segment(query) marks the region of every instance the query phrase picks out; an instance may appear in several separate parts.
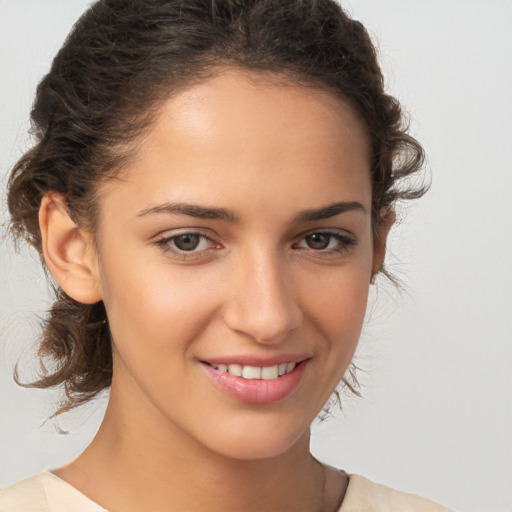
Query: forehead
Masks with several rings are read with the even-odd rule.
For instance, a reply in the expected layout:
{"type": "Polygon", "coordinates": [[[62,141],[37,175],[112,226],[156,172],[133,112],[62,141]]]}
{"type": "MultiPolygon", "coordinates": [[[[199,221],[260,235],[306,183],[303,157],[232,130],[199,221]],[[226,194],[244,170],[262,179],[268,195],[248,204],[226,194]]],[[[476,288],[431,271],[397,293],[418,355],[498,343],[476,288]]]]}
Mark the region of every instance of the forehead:
{"type": "Polygon", "coordinates": [[[253,200],[260,194],[262,201],[272,188],[285,188],[291,197],[303,195],[305,190],[322,195],[318,200],[336,202],[341,189],[361,195],[366,202],[371,201],[369,181],[370,159],[370,142],[364,122],[350,105],[332,93],[269,76],[233,70],[228,70],[179,92],[162,103],[153,124],[141,141],[134,157],[126,168],[125,183],[136,185],[131,191],[137,194],[137,203],[147,201],[142,207],[151,207],[150,202],[166,201],[170,193],[184,198],[190,193],[194,193],[193,201],[211,202],[213,195],[249,194],[253,200]]]}
{"type": "Polygon", "coordinates": [[[353,149],[365,149],[370,159],[370,143],[365,123],[348,102],[333,93],[319,87],[297,83],[282,76],[268,73],[262,74],[228,68],[211,78],[184,90],[169,99],[161,106],[157,120],[151,131],[156,138],[162,135],[167,138],[172,130],[175,135],[184,135],[190,143],[199,142],[203,144],[217,135],[220,139],[257,144],[263,142],[267,148],[272,140],[282,151],[293,139],[299,144],[309,141],[308,147],[321,142],[327,144],[334,142],[337,146],[342,139],[358,144],[353,149]]]}

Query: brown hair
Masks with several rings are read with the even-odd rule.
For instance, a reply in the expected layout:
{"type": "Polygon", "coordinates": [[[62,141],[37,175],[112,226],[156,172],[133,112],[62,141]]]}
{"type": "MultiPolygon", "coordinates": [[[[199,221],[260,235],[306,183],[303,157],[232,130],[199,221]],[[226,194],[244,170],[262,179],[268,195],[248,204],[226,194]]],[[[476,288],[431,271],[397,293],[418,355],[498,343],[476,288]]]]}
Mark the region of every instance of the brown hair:
{"type": "MultiPolygon", "coordinates": [[[[80,226],[94,231],[96,219],[95,194],[99,182],[110,178],[123,167],[137,138],[150,124],[160,102],[169,95],[224,66],[288,76],[292,81],[330,90],[350,103],[366,122],[372,143],[372,208],[374,230],[378,228],[382,210],[399,200],[419,197],[425,190],[402,185],[404,179],[420,169],[424,158],[421,146],[408,134],[399,102],[386,93],[374,46],[362,24],[352,19],[332,0],[110,0],[98,0],[78,21],[54,60],[50,71],[39,84],[31,116],[36,143],[15,165],[9,180],[8,206],[11,216],[11,230],[16,240],[25,239],[41,253],[41,236],[38,223],[38,211],[43,194],[53,190],[64,197],[70,215],[80,226]]],[[[67,399],[58,413],[85,402],[110,385],[112,374],[112,359],[110,333],[103,303],[89,305],[78,303],[56,287],[56,299],[45,321],[39,352],[42,362],[42,375],[30,386],[47,387],[64,384],[67,399]]]]}

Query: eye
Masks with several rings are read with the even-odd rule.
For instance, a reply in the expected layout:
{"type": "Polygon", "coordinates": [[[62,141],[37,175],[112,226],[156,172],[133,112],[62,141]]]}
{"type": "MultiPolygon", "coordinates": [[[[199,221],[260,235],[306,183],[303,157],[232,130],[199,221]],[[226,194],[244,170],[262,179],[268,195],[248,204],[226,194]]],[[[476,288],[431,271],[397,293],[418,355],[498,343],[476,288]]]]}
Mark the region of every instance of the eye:
{"type": "Polygon", "coordinates": [[[170,253],[172,256],[182,260],[193,258],[198,258],[211,249],[215,249],[219,247],[212,239],[201,233],[195,232],[184,232],[170,236],[165,236],[154,243],[166,253],[170,253]]]}
{"type": "Polygon", "coordinates": [[[174,245],[177,249],[184,251],[192,251],[198,248],[204,237],[196,233],[186,233],[181,235],[173,237],[170,240],[174,245]]]}
{"type": "Polygon", "coordinates": [[[334,232],[314,232],[303,237],[294,247],[301,249],[311,249],[316,252],[325,253],[340,253],[346,251],[351,246],[356,245],[356,241],[351,235],[334,232]]]}

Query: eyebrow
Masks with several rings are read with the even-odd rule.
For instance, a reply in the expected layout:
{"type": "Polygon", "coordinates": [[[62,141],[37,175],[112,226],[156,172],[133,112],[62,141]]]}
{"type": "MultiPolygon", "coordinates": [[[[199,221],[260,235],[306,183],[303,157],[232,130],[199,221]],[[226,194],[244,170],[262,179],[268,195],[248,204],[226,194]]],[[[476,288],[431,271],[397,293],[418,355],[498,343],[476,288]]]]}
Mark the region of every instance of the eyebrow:
{"type": "MultiPolygon", "coordinates": [[[[162,213],[167,214],[176,214],[185,215],[201,219],[222,220],[234,223],[239,221],[238,216],[232,211],[222,208],[205,207],[198,205],[183,203],[168,202],[157,206],[142,210],[137,216],[141,217],[149,215],[162,213]]],[[[330,218],[349,211],[356,211],[367,212],[362,204],[355,201],[349,202],[341,201],[320,208],[304,210],[297,215],[294,220],[297,223],[303,223],[330,218]]]]}
{"type": "Polygon", "coordinates": [[[299,213],[295,218],[295,222],[300,223],[308,222],[330,218],[349,211],[360,211],[364,213],[367,211],[361,203],[356,201],[348,202],[341,201],[343,202],[338,202],[316,209],[305,210],[299,213]]]}
{"type": "Polygon", "coordinates": [[[160,213],[185,215],[197,218],[204,219],[225,220],[231,222],[238,222],[238,217],[232,212],[222,208],[215,208],[205,207],[197,205],[185,203],[179,203],[169,202],[150,208],[142,210],[138,215],[140,217],[152,214],[160,213]]]}

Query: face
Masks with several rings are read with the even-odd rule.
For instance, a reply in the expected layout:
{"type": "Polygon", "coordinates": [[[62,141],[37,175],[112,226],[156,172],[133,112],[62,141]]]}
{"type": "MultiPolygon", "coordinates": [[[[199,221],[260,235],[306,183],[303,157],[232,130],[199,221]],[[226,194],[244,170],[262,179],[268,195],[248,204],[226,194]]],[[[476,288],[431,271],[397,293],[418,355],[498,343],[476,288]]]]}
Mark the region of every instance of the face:
{"type": "Polygon", "coordinates": [[[144,138],[135,157],[120,180],[111,181],[100,188],[98,238],[98,282],[110,322],[114,346],[114,370],[111,401],[156,431],[171,433],[183,443],[198,443],[214,452],[237,458],[263,458],[283,453],[308,434],[310,425],[341,379],[355,351],[363,321],[372,271],[381,265],[376,260],[371,225],[370,148],[363,123],[348,105],[325,91],[253,79],[243,72],[227,71],[170,98],[160,109],[156,123],[144,138]]]}

